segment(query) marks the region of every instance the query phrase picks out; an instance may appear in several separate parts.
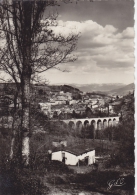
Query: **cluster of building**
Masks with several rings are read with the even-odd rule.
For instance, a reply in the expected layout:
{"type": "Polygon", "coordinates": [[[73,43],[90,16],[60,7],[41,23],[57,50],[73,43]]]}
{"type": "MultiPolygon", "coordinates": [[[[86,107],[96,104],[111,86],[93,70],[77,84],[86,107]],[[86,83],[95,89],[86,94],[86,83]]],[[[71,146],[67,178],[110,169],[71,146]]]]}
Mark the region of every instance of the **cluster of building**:
{"type": "MultiPolygon", "coordinates": [[[[120,103],[117,96],[112,96],[112,97],[105,95],[90,93],[86,93],[79,90],[70,86],[65,85],[63,86],[56,86],[36,85],[32,85],[31,90],[31,103],[33,103],[38,106],[40,110],[42,113],[50,118],[58,118],[65,119],[72,118],[93,117],[98,116],[103,113],[104,115],[102,116],[107,116],[116,114],[115,111],[114,107],[120,103]]],[[[0,85],[1,91],[1,108],[3,104],[2,100],[3,101],[6,102],[10,109],[14,108],[14,92],[16,89],[15,83],[5,84],[4,83],[0,85]]],[[[17,100],[17,107],[21,109],[21,105],[20,94],[17,100]]]]}
{"type": "Polygon", "coordinates": [[[121,104],[120,103],[120,101],[116,101],[117,99],[117,97],[112,97],[96,95],[89,95],[85,93],[81,92],[80,93],[80,97],[79,99],[75,99],[73,98],[73,94],[69,92],[60,91],[57,92],[53,91],[55,92],[50,92],[49,99],[46,101],[40,102],[38,103],[40,111],[42,112],[50,118],[62,118],[64,119],[81,117],[83,116],[88,117],[92,117],[92,115],[96,115],[99,113],[103,113],[107,115],[114,115],[116,114],[114,110],[115,105],[121,104]]]}

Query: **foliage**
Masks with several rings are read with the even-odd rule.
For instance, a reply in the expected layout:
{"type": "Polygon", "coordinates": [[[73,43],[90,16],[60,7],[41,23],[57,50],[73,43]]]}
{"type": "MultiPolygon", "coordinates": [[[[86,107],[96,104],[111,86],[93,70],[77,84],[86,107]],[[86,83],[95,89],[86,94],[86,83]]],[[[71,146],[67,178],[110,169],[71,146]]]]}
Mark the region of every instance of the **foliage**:
{"type": "Polygon", "coordinates": [[[124,104],[124,99],[125,98],[121,99],[119,104],[115,106],[114,107],[114,112],[118,114],[121,112],[121,109],[124,104]]]}
{"type": "Polygon", "coordinates": [[[73,99],[76,100],[82,100],[82,97],[80,93],[78,92],[74,92],[72,93],[73,95],[73,99]]]}
{"type": "MultiPolygon", "coordinates": [[[[13,167],[10,163],[12,162],[9,162],[8,168],[0,172],[1,182],[2,189],[1,187],[0,190],[0,194],[7,195],[7,194],[14,195],[39,195],[37,194],[42,195],[43,193],[43,185],[40,179],[40,175],[39,177],[37,173],[36,175],[35,172],[32,172],[31,169],[21,169],[23,170],[13,167]]],[[[45,185],[46,191],[48,191],[48,189],[45,185]]]]}
{"type": "Polygon", "coordinates": [[[123,124],[119,126],[118,131],[116,132],[119,142],[120,142],[119,147],[119,151],[117,156],[119,156],[119,159],[121,163],[125,166],[127,165],[131,165],[134,166],[134,151],[135,147],[134,145],[135,141],[134,136],[134,123],[130,122],[132,123],[124,123],[124,126],[123,124]]]}
{"type": "Polygon", "coordinates": [[[112,161],[111,163],[116,165],[117,164],[123,166],[134,166],[134,148],[135,150],[134,142],[135,144],[134,133],[135,124],[134,117],[134,98],[133,94],[129,94],[129,95],[124,97],[124,101],[122,101],[126,103],[122,103],[120,108],[119,108],[122,113],[122,120],[120,124],[116,127],[110,127],[105,130],[105,134],[108,134],[111,139],[113,135],[114,140],[118,141],[119,145],[119,149],[113,157],[112,161]]]}
{"type": "Polygon", "coordinates": [[[93,117],[93,113],[91,109],[88,107],[86,107],[85,114],[86,112],[86,117],[91,118],[89,117],[93,117]]]}
{"type": "MultiPolygon", "coordinates": [[[[13,156],[15,157],[12,161],[9,159],[10,145],[7,143],[10,143],[11,137],[11,129],[1,129],[0,136],[0,141],[1,145],[0,150],[0,194],[5,195],[9,194],[12,195],[23,195],[21,194],[28,195],[42,195],[43,186],[40,179],[39,175],[34,172],[30,169],[23,169],[18,166],[18,161],[17,157],[13,156]]],[[[48,191],[48,187],[46,190],[48,191]]]]}
{"type": "Polygon", "coordinates": [[[107,127],[107,128],[103,130],[103,135],[105,139],[109,139],[109,141],[113,140],[114,138],[114,133],[117,132],[118,129],[115,125],[114,127],[110,126],[111,127],[107,127]]]}

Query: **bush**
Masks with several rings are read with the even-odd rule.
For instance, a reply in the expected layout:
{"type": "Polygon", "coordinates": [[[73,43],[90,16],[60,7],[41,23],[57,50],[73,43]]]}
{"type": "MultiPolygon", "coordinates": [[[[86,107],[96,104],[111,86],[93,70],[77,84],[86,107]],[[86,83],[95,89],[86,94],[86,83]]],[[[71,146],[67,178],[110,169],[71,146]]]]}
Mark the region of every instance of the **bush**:
{"type": "Polygon", "coordinates": [[[9,165],[7,169],[1,170],[0,176],[1,186],[0,190],[0,194],[5,195],[42,195],[44,190],[48,191],[49,190],[47,187],[43,186],[43,184],[41,181],[39,174],[36,173],[32,171],[29,168],[25,169],[21,169],[13,167],[9,165]]]}
{"type": "Polygon", "coordinates": [[[100,186],[105,186],[103,187],[107,186],[107,182],[110,180],[119,178],[120,174],[121,173],[116,171],[112,171],[108,170],[110,171],[102,171],[98,172],[96,179],[97,184],[100,186]]]}
{"type": "Polygon", "coordinates": [[[48,172],[56,173],[60,174],[64,173],[65,174],[73,173],[73,170],[70,170],[68,167],[68,166],[61,162],[54,160],[55,161],[50,161],[45,165],[47,169],[48,172]]]}
{"type": "Polygon", "coordinates": [[[22,167],[18,166],[18,159],[14,159],[14,161],[9,161],[6,155],[3,155],[1,160],[0,163],[0,195],[42,195],[43,193],[43,189],[47,191],[48,191],[48,189],[47,187],[43,187],[43,185],[41,181],[41,175],[39,172],[33,171],[29,168],[31,167],[24,169],[26,168],[20,168],[22,167]]]}
{"type": "Polygon", "coordinates": [[[71,179],[73,183],[85,183],[93,181],[92,180],[92,174],[91,173],[88,173],[84,174],[78,174],[74,177],[71,179]]]}
{"type": "Polygon", "coordinates": [[[51,177],[52,176],[48,177],[48,182],[52,184],[57,185],[69,183],[66,179],[67,178],[63,178],[60,176],[55,176],[51,177]]]}

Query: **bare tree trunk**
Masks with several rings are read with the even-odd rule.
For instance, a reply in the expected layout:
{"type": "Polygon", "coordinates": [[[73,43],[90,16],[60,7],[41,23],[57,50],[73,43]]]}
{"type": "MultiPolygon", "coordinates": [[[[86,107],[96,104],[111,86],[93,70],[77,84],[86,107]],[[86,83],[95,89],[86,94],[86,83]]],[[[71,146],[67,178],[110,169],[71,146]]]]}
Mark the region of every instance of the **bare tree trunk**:
{"type": "Polygon", "coordinates": [[[15,126],[15,117],[13,116],[12,130],[12,136],[11,143],[10,154],[10,158],[12,161],[14,153],[15,139],[15,133],[16,135],[15,126]]]}
{"type": "Polygon", "coordinates": [[[30,152],[29,145],[30,127],[30,79],[28,75],[24,75],[22,86],[22,116],[21,133],[21,137],[22,141],[21,139],[22,144],[21,146],[22,152],[21,150],[22,154],[22,161],[23,165],[27,166],[29,163],[29,156],[30,152]]]}
{"type": "Polygon", "coordinates": [[[18,83],[16,83],[16,88],[17,86],[16,91],[14,95],[14,107],[13,114],[12,129],[12,137],[11,142],[10,155],[10,159],[12,160],[14,155],[15,149],[14,151],[15,147],[15,141],[16,137],[15,139],[17,132],[20,121],[18,119],[19,117],[17,113],[17,108],[18,110],[17,106],[17,102],[18,96],[20,89],[20,87],[18,83]]]}
{"type": "Polygon", "coordinates": [[[13,158],[14,151],[13,153],[14,146],[15,144],[14,145],[15,141],[15,137],[13,137],[11,141],[11,145],[10,156],[11,161],[13,158]]]}
{"type": "Polygon", "coordinates": [[[24,57],[23,64],[24,64],[23,68],[21,81],[22,95],[22,114],[21,133],[21,144],[22,142],[21,149],[21,154],[22,164],[25,166],[29,165],[29,161],[30,149],[29,143],[30,139],[29,140],[30,134],[30,81],[32,72],[30,63],[31,59],[31,14],[32,10],[31,3],[29,3],[29,4],[25,2],[23,5],[24,9],[24,22],[25,26],[23,28],[23,35],[24,33],[23,42],[23,53],[24,57]],[[27,10],[26,8],[27,5],[27,10]]]}
{"type": "Polygon", "coordinates": [[[10,156],[11,161],[12,160],[14,155],[14,151],[15,143],[16,130],[17,130],[15,126],[15,121],[17,120],[16,116],[17,108],[17,101],[19,89],[17,86],[17,92],[15,93],[14,100],[14,109],[13,113],[14,111],[13,115],[12,128],[12,137],[11,141],[10,156]]]}

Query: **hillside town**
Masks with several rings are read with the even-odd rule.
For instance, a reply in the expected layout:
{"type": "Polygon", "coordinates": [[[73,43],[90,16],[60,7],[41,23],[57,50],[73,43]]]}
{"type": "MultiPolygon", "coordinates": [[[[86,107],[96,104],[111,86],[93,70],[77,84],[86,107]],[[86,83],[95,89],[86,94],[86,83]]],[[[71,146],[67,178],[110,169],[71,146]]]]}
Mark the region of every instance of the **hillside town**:
{"type": "MultiPolygon", "coordinates": [[[[61,86],[36,85],[32,85],[31,90],[31,105],[35,106],[35,108],[36,108],[48,118],[51,119],[59,119],[82,118],[87,118],[85,117],[91,118],[96,117],[117,116],[122,114],[117,112],[115,108],[117,106],[121,103],[123,96],[119,95],[115,95],[109,96],[111,95],[100,94],[95,92],[89,93],[83,92],[76,88],[67,85],[61,86]]],[[[15,87],[14,83],[3,83],[0,84],[1,92],[0,90],[1,96],[1,105],[7,105],[8,108],[11,112],[14,107],[15,91],[15,87]]],[[[17,100],[17,107],[21,107],[21,106],[20,91],[17,100]]]]}
{"type": "Polygon", "coordinates": [[[58,92],[51,92],[50,94],[49,101],[45,102],[45,101],[38,103],[39,107],[41,111],[42,112],[50,118],[63,119],[78,118],[93,117],[101,115],[99,116],[116,116],[117,114],[114,109],[114,108],[116,104],[118,105],[120,100],[119,98],[115,96],[111,97],[103,97],[100,95],[96,95],[79,92],[79,98],[75,98],[73,97],[73,93],[61,91],[58,92]]]}

